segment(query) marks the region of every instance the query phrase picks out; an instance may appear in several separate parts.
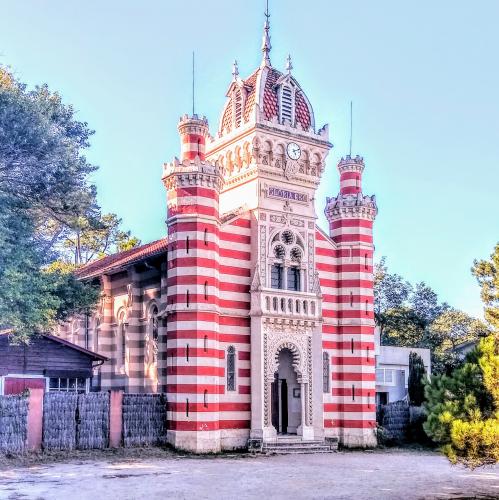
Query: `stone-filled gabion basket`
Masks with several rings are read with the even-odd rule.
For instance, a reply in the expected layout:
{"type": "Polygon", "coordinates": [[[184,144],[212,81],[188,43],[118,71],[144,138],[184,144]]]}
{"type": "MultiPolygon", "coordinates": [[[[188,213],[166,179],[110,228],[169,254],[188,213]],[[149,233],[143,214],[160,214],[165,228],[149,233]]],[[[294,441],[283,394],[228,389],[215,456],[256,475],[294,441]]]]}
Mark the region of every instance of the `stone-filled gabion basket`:
{"type": "Polygon", "coordinates": [[[78,395],[76,420],[77,424],[76,440],[78,449],[103,449],[108,447],[109,441],[109,420],[110,398],[109,393],[105,392],[96,393],[82,394],[78,395]]]}
{"type": "Polygon", "coordinates": [[[49,392],[44,395],[43,417],[43,448],[47,450],[74,450],[76,446],[76,414],[78,395],[74,393],[54,392],[49,392]]]}
{"type": "Polygon", "coordinates": [[[125,447],[159,445],[166,443],[166,420],[167,416],[166,411],[166,397],[162,394],[124,394],[123,399],[123,441],[125,447]]]}
{"type": "Polygon", "coordinates": [[[12,453],[17,454],[22,453],[26,450],[27,438],[28,397],[17,395],[9,395],[7,396],[0,396],[0,453],[12,453]]]}
{"type": "Polygon", "coordinates": [[[381,406],[381,408],[379,421],[383,429],[383,439],[388,443],[401,443],[406,441],[410,419],[409,410],[409,404],[403,400],[381,406]]]}

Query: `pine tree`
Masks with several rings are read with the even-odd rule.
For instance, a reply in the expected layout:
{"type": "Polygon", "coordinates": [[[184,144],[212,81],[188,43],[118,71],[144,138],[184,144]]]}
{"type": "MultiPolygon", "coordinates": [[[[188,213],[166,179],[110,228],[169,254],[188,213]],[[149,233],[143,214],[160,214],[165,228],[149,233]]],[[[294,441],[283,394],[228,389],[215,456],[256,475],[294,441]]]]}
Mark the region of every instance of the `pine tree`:
{"type": "Polygon", "coordinates": [[[408,392],[411,405],[417,406],[421,406],[424,400],[424,383],[426,376],[426,372],[423,360],[420,355],[414,352],[411,352],[409,358],[408,392]]]}
{"type": "Polygon", "coordinates": [[[472,468],[487,464],[497,463],[499,459],[499,343],[496,335],[490,335],[480,341],[478,348],[469,354],[464,365],[454,370],[451,375],[441,375],[433,376],[430,383],[426,384],[426,401],[425,405],[428,416],[424,429],[431,438],[442,446],[442,450],[452,463],[460,463],[472,468]]]}

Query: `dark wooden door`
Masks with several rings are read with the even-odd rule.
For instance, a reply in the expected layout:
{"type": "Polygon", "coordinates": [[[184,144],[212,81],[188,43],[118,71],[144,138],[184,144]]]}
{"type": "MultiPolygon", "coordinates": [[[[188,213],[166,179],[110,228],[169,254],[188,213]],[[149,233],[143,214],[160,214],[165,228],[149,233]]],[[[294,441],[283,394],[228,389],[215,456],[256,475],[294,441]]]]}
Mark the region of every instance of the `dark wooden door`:
{"type": "Polygon", "coordinates": [[[288,421],[288,391],[286,378],[281,381],[281,425],[281,433],[287,433],[288,421]]]}

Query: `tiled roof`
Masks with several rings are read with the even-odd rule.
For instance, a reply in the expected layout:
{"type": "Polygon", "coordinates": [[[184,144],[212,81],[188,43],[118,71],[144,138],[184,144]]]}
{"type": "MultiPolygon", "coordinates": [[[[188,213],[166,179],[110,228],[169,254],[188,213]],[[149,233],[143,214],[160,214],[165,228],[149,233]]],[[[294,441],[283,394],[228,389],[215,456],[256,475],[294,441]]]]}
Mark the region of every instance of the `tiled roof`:
{"type": "MultiPolygon", "coordinates": [[[[263,112],[266,120],[271,120],[279,115],[278,90],[275,85],[284,74],[271,67],[268,70],[264,84],[263,101],[263,112]]],[[[257,91],[256,87],[259,75],[263,68],[259,68],[246,79],[243,82],[247,92],[243,116],[243,120],[248,122],[254,109],[256,102],[257,91]]],[[[311,111],[307,102],[301,90],[297,90],[295,101],[295,118],[302,126],[304,130],[308,130],[312,123],[311,111]]],[[[223,133],[232,130],[232,116],[233,110],[231,97],[229,97],[222,116],[219,130],[223,133]]]]}
{"type": "Polygon", "coordinates": [[[99,275],[107,271],[124,266],[167,251],[168,240],[165,238],[159,240],[125,251],[110,255],[89,263],[77,270],[76,274],[78,278],[86,278],[99,275]]]}
{"type": "Polygon", "coordinates": [[[263,109],[265,116],[267,120],[271,120],[273,117],[277,117],[279,112],[278,105],[278,100],[277,89],[273,87],[277,81],[282,75],[281,73],[274,69],[270,68],[265,82],[263,102],[263,109]]]}
{"type": "Polygon", "coordinates": [[[295,99],[296,119],[297,122],[300,122],[304,130],[308,130],[311,125],[311,119],[310,112],[309,108],[301,91],[297,91],[295,99]]]}
{"type": "Polygon", "coordinates": [[[255,105],[256,93],[256,83],[257,79],[260,69],[258,69],[251,75],[245,80],[245,87],[249,88],[249,90],[246,99],[244,113],[243,118],[244,116],[244,121],[248,121],[250,117],[255,105]]]}

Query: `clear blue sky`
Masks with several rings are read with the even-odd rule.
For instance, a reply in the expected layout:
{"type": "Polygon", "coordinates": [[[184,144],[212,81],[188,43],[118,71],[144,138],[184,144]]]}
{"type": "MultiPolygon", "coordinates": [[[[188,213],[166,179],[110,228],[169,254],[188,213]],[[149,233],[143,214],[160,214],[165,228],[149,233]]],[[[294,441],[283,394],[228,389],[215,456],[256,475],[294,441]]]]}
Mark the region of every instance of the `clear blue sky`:
{"type": "MultiPolygon", "coordinates": [[[[366,161],[364,192],[377,194],[380,212],[375,226],[376,256],[387,255],[389,267],[413,282],[424,280],[438,292],[442,300],[475,315],[481,315],[479,290],[469,271],[474,258],[487,258],[499,238],[499,29],[499,3],[495,0],[348,1],[326,0],[271,0],[272,64],[283,69],[287,52],[292,54],[295,74],[314,107],[317,126],[329,122],[333,148],[318,197],[318,216],[325,227],[322,211],[325,196],[338,193],[337,159],[347,151],[349,102],[354,101],[354,153],[362,154],[366,161]]],[[[20,79],[31,85],[46,82],[78,110],[78,116],[96,130],[88,157],[101,168],[94,177],[102,207],[123,217],[124,225],[145,242],[165,235],[165,192],[160,179],[162,163],[180,153],[176,127],[179,115],[190,110],[190,78],[191,50],[197,51],[197,110],[207,116],[214,132],[230,80],[232,60],[237,57],[242,77],[248,74],[259,64],[264,0],[171,1],[89,0],[82,2],[27,0],[1,0],[0,63],[10,65],[20,79]]]]}

